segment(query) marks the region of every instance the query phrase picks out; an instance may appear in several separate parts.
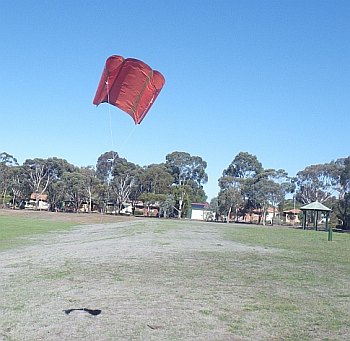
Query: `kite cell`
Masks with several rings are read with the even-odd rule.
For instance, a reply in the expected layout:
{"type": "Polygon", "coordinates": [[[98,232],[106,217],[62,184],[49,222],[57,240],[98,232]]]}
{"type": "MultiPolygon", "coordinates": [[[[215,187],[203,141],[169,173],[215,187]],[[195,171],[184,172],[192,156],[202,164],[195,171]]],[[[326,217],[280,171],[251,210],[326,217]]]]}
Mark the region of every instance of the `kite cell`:
{"type": "Polygon", "coordinates": [[[163,75],[159,72],[150,68],[147,64],[139,60],[131,58],[124,59],[123,57],[113,55],[106,60],[105,67],[100,80],[93,102],[96,105],[105,102],[115,106],[122,110],[131,116],[136,124],[140,124],[144,118],[154,102],[162,88],[165,82],[163,75]]]}

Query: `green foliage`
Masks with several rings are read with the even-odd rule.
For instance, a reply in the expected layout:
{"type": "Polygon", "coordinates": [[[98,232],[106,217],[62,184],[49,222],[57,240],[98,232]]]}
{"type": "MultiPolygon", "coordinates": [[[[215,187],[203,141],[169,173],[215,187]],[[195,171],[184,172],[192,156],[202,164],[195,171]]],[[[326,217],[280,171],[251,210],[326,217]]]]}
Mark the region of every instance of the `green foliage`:
{"type": "Polygon", "coordinates": [[[224,176],[232,176],[236,178],[240,178],[244,179],[248,178],[252,178],[256,176],[263,170],[262,165],[258,160],[256,156],[245,152],[239,152],[234,159],[227,169],[223,173],[224,176]]]}
{"type": "Polygon", "coordinates": [[[29,237],[33,235],[36,235],[54,231],[64,231],[76,225],[77,224],[66,222],[62,222],[42,220],[34,220],[27,218],[12,217],[4,216],[0,216],[0,250],[8,249],[20,245],[22,245],[29,240],[22,237],[29,237]]]}
{"type": "Polygon", "coordinates": [[[174,178],[164,164],[154,164],[144,167],[142,174],[141,172],[140,180],[144,192],[148,193],[161,194],[169,194],[171,191],[171,187],[174,182],[174,178]]]}
{"type": "Polygon", "coordinates": [[[166,165],[174,177],[176,184],[181,185],[190,181],[194,182],[199,186],[207,182],[208,181],[208,177],[205,171],[207,164],[201,157],[197,156],[192,156],[188,153],[184,152],[174,152],[167,155],[166,158],[166,165]]]}
{"type": "Polygon", "coordinates": [[[112,178],[113,169],[116,161],[119,157],[117,152],[111,151],[107,152],[106,152],[99,156],[96,166],[96,173],[98,178],[102,180],[107,182],[108,181],[112,178]]]}
{"type": "Polygon", "coordinates": [[[296,182],[298,186],[297,197],[301,203],[305,204],[313,202],[318,201],[322,203],[331,197],[337,188],[339,181],[339,167],[333,162],[330,163],[313,165],[307,167],[303,170],[297,173],[296,182]]]}
{"type": "Polygon", "coordinates": [[[177,203],[176,208],[179,216],[183,216],[188,209],[191,202],[206,202],[206,196],[202,186],[207,182],[208,178],[206,171],[207,163],[200,157],[196,156],[192,156],[188,153],[182,152],[174,152],[166,156],[166,167],[174,179],[174,185],[172,189],[172,193],[176,199],[177,203]]]}
{"type": "Polygon", "coordinates": [[[346,229],[350,229],[350,156],[346,158],[338,161],[338,165],[340,169],[340,182],[339,195],[339,199],[336,205],[334,205],[336,215],[340,221],[342,228],[346,229]]]}
{"type": "MultiPolygon", "coordinates": [[[[97,161],[96,170],[92,167],[76,167],[65,160],[54,157],[46,159],[37,158],[27,159],[21,167],[13,156],[4,152],[0,153],[0,188],[1,202],[2,206],[11,199],[14,203],[29,199],[31,193],[48,194],[48,199],[51,209],[59,208],[63,201],[70,200],[77,211],[82,202],[94,203],[103,212],[112,201],[119,209],[123,202],[156,201],[144,197],[152,194],[164,196],[158,202],[171,195],[175,202],[173,206],[167,205],[166,211],[170,212],[174,208],[178,214],[183,216],[192,202],[205,202],[207,198],[203,186],[209,180],[206,171],[207,164],[200,156],[193,156],[188,153],[176,151],[167,155],[164,163],[148,165],[141,167],[121,157],[114,150],[102,154],[97,161]]],[[[331,206],[334,213],[332,217],[334,224],[346,228],[350,228],[350,157],[339,159],[326,164],[312,165],[299,172],[296,178],[292,178],[282,169],[264,169],[257,157],[247,152],[239,152],[223,173],[219,180],[218,204],[216,208],[221,214],[228,215],[232,212],[241,215],[248,214],[255,210],[266,212],[268,206],[278,207],[281,214],[284,209],[284,200],[287,193],[296,193],[296,202],[303,204],[317,200],[321,202],[331,201],[331,206]]]]}
{"type": "Polygon", "coordinates": [[[270,206],[283,208],[283,204],[286,193],[294,191],[294,187],[292,180],[284,170],[264,169],[256,156],[250,154],[245,152],[240,152],[234,159],[228,167],[223,171],[223,175],[219,180],[220,192],[218,197],[219,201],[219,211],[230,218],[232,211],[237,221],[239,215],[243,216],[257,210],[261,211],[263,217],[266,217],[266,212],[270,206]]]}

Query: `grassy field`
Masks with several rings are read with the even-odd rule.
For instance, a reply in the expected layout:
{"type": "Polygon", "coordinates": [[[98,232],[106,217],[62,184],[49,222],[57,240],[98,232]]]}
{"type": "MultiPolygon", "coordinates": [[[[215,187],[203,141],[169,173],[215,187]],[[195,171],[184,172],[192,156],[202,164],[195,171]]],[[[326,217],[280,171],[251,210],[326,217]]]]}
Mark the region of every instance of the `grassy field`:
{"type": "Polygon", "coordinates": [[[67,214],[47,212],[40,212],[20,210],[0,210],[0,251],[13,248],[30,243],[32,235],[33,236],[46,233],[62,231],[67,231],[78,225],[96,223],[100,224],[126,220],[122,217],[101,215],[97,214],[92,215],[82,214],[67,214]]]}
{"type": "Polygon", "coordinates": [[[34,221],[28,217],[29,218],[21,218],[10,216],[0,216],[0,251],[17,247],[25,244],[29,242],[29,238],[34,235],[57,231],[63,231],[67,230],[76,224],[72,222],[57,222],[53,221],[49,222],[46,220],[36,220],[34,221]]]}
{"type": "Polygon", "coordinates": [[[45,213],[41,215],[0,215],[0,274],[2,279],[0,286],[0,340],[63,340],[70,339],[93,340],[350,340],[350,259],[350,234],[334,234],[333,242],[327,242],[327,233],[274,227],[153,219],[105,221],[96,218],[69,216],[65,219],[45,213]],[[65,316],[63,309],[83,307],[103,310],[100,315],[94,316],[78,311],[65,316]]]}

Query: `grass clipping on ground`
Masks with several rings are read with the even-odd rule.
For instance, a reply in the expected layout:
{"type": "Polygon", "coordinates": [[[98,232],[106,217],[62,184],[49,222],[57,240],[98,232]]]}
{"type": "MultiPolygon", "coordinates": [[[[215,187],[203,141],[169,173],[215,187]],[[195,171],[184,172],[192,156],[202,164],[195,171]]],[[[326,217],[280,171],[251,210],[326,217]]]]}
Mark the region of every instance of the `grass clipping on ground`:
{"type": "Polygon", "coordinates": [[[332,242],[327,242],[326,233],[282,228],[155,219],[138,219],[105,224],[90,224],[58,232],[47,234],[24,235],[22,239],[31,238],[28,246],[21,245],[1,251],[0,340],[61,340],[70,339],[99,340],[125,339],[147,340],[344,340],[350,333],[349,317],[350,312],[349,273],[349,235],[337,234],[332,242]],[[101,309],[101,314],[95,316],[80,310],[65,314],[66,309],[101,309]]]}

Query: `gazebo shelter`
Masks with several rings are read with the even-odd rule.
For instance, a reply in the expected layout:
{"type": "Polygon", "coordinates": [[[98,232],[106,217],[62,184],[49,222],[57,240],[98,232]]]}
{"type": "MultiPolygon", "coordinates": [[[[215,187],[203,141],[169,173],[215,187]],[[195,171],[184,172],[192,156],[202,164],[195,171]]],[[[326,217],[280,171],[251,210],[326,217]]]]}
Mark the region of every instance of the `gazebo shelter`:
{"type": "Polygon", "coordinates": [[[328,226],[329,216],[331,209],[329,208],[317,201],[314,202],[306,205],[302,207],[299,207],[303,214],[302,223],[303,230],[304,229],[306,229],[307,216],[307,212],[314,212],[314,225],[316,232],[318,228],[317,224],[318,224],[319,213],[320,214],[324,214],[326,219],[325,223],[325,227],[327,231],[328,230],[328,226]]]}

